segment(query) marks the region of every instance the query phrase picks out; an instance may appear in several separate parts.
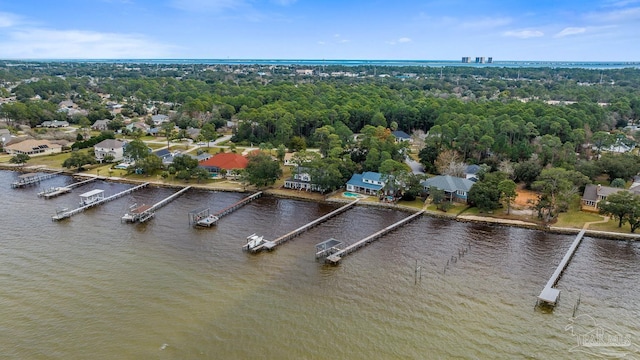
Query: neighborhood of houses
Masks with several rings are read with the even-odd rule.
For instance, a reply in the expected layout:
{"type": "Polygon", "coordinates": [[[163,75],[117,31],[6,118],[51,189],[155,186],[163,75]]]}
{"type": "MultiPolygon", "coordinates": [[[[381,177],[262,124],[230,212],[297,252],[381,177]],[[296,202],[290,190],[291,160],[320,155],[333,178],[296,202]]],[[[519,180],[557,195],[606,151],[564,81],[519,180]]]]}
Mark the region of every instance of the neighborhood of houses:
{"type": "MultiPolygon", "coordinates": [[[[433,176],[421,182],[422,187],[426,193],[432,188],[443,190],[446,200],[451,202],[466,203],[469,192],[478,179],[477,175],[481,167],[473,164],[467,166],[463,177],[444,175],[433,176]]],[[[207,152],[200,152],[196,154],[186,154],[196,159],[201,167],[207,170],[213,179],[237,179],[248,164],[247,155],[230,152],[223,152],[212,155],[207,152]]],[[[5,152],[11,155],[23,154],[31,156],[48,155],[62,152],[63,146],[61,142],[48,140],[26,139],[14,139],[7,129],[0,129],[0,137],[5,152]]],[[[393,186],[386,187],[389,178],[378,172],[366,171],[368,172],[354,174],[345,184],[346,191],[358,194],[383,197],[394,194],[393,186]]],[[[326,190],[314,182],[308,169],[294,161],[295,153],[287,153],[284,158],[284,165],[291,168],[291,177],[285,180],[283,185],[285,189],[314,192],[322,192],[326,190]]],[[[128,142],[120,139],[106,139],[94,145],[93,152],[97,161],[101,163],[107,159],[116,163],[115,169],[126,169],[135,164],[132,160],[126,158],[124,150],[128,142]]],[[[626,190],[640,195],[640,176],[637,176],[629,189],[624,189],[598,185],[586,185],[581,201],[582,210],[598,212],[598,202],[605,200],[608,195],[616,192],[626,190]]],[[[157,128],[170,119],[167,115],[153,115],[150,120],[156,127],[152,127],[142,122],[131,123],[127,127],[144,129],[146,134],[157,135],[157,128]]],[[[175,156],[181,153],[163,148],[152,152],[162,160],[163,166],[170,166],[175,156]]],[[[64,121],[46,121],[40,127],[53,128],[68,128],[70,123],[64,121]]],[[[633,147],[618,143],[603,151],[618,152],[632,151],[633,147]]],[[[396,141],[412,141],[411,136],[403,131],[393,131],[396,141]]],[[[97,120],[91,127],[95,130],[106,130],[109,120],[97,120]]]]}

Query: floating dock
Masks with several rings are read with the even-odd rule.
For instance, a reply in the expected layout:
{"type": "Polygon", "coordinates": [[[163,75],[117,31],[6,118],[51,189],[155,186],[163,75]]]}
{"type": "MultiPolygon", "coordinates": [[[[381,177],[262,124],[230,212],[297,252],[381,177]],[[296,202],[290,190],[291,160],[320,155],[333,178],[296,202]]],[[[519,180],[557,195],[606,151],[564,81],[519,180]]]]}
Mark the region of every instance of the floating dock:
{"type": "MultiPolygon", "coordinates": [[[[142,184],[105,198],[103,198],[94,201],[88,204],[83,205],[78,208],[68,211],[66,210],[58,213],[52,217],[52,221],[59,221],[65,219],[82,212],[85,210],[119,198],[129,194],[133,192],[143,188],[149,185],[148,181],[147,183],[142,184]]],[[[85,197],[98,196],[97,192],[92,191],[87,193],[84,193],[85,197]]]]}
{"type": "Polygon", "coordinates": [[[319,218],[272,241],[267,241],[265,240],[253,247],[249,246],[249,242],[243,246],[243,249],[255,253],[264,249],[269,250],[273,250],[277,246],[291,239],[296,237],[310,229],[349,209],[359,202],[359,199],[356,200],[319,218]]]}
{"type": "Polygon", "coordinates": [[[191,188],[190,186],[184,188],[164,199],[153,205],[145,205],[134,207],[132,207],[130,211],[121,218],[121,221],[129,222],[133,223],[137,222],[142,223],[154,217],[155,211],[171,202],[191,188]]]}
{"type": "Polygon", "coordinates": [[[325,262],[330,264],[335,265],[339,264],[342,258],[364,246],[365,246],[390,232],[422,215],[424,213],[424,209],[383,229],[359,241],[348,246],[343,249],[336,252],[326,257],[325,262]]]}
{"type": "Polygon", "coordinates": [[[537,304],[543,303],[548,305],[555,306],[560,294],[560,290],[554,288],[571,259],[581,242],[587,229],[583,229],[578,234],[565,255],[538,297],[537,304]]]}
{"type": "Polygon", "coordinates": [[[28,173],[20,175],[18,180],[11,184],[12,188],[22,188],[27,186],[34,185],[42,181],[53,177],[63,172],[61,171],[57,171],[59,172],[42,174],[40,173],[28,173]]]}

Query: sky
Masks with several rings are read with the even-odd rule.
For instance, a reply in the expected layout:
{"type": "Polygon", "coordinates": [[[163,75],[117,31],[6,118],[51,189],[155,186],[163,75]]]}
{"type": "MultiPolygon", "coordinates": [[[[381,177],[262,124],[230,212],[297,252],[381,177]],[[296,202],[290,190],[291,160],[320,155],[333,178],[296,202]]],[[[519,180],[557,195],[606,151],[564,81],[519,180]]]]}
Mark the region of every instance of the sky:
{"type": "Polygon", "coordinates": [[[492,56],[494,60],[539,61],[640,61],[640,0],[511,0],[505,1],[417,0],[46,0],[0,0],[0,59],[346,59],[371,60],[458,60],[462,57],[492,56]]]}

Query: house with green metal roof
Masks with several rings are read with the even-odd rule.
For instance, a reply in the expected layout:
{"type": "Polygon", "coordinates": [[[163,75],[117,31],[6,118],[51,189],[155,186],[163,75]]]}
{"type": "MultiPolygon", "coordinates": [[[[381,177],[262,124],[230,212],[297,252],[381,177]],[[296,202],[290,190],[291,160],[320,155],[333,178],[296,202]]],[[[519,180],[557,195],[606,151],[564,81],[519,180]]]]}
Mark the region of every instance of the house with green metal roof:
{"type": "Polygon", "coordinates": [[[474,183],[473,181],[467,179],[445,175],[439,175],[420,182],[426,192],[430,187],[434,187],[443,190],[450,201],[466,202],[468,198],[468,194],[474,183]]]}

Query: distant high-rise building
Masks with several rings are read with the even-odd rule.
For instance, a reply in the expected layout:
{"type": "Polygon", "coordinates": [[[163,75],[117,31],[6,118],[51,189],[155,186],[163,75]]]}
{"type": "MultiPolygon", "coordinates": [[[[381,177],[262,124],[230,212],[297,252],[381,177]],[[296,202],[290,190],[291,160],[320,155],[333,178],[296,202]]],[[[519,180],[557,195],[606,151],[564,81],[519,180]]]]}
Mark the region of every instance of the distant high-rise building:
{"type": "Polygon", "coordinates": [[[485,62],[485,58],[483,57],[476,57],[475,60],[476,63],[483,63],[485,62]]]}
{"type": "Polygon", "coordinates": [[[470,63],[470,57],[462,57],[462,63],[470,63]]]}
{"type": "Polygon", "coordinates": [[[493,58],[492,57],[488,57],[487,62],[488,63],[493,63],[493,58]]]}

